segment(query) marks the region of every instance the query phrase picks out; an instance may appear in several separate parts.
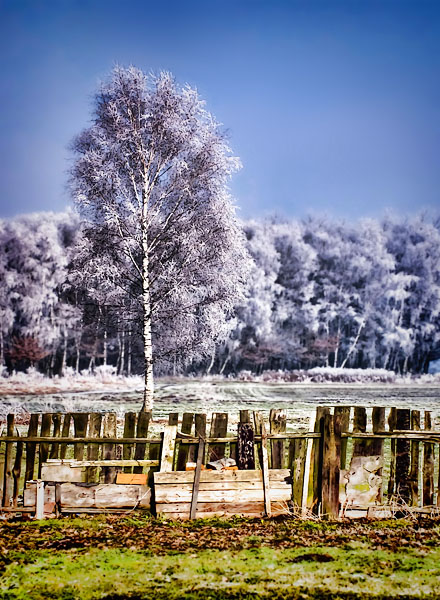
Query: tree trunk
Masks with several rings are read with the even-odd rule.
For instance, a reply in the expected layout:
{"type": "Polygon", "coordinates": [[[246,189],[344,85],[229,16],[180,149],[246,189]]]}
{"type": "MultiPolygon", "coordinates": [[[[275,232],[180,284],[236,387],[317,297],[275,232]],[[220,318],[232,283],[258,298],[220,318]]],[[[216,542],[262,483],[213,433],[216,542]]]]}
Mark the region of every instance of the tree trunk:
{"type": "Polygon", "coordinates": [[[142,411],[151,411],[153,407],[154,388],[153,371],[153,357],[152,346],[151,323],[151,308],[149,278],[149,254],[147,224],[148,194],[144,192],[143,197],[142,242],[142,248],[143,252],[142,261],[142,287],[143,309],[143,334],[144,356],[144,390],[142,411]]]}
{"type": "Polygon", "coordinates": [[[65,325],[63,328],[63,350],[61,367],[60,371],[60,375],[64,377],[66,367],[67,357],[67,330],[65,325]]]}
{"type": "Polygon", "coordinates": [[[108,345],[107,339],[108,337],[107,330],[105,327],[104,332],[103,351],[103,365],[106,366],[107,366],[108,345]]]}
{"type": "Polygon", "coordinates": [[[132,334],[131,329],[131,325],[129,325],[128,334],[128,347],[127,368],[127,375],[131,377],[132,357],[132,337],[131,339],[132,334]]]}

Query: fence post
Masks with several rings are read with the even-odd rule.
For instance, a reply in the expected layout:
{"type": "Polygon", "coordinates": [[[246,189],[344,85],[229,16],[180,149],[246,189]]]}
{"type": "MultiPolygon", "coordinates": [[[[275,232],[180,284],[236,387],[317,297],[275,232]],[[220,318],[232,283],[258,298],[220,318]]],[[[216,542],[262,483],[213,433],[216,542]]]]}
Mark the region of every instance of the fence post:
{"type": "MultiPolygon", "coordinates": [[[[270,414],[270,433],[274,434],[286,432],[287,412],[283,409],[271,409],[270,414]]],[[[284,467],[284,440],[271,440],[271,465],[272,469],[280,469],[284,467]]]]}
{"type": "Polygon", "coordinates": [[[322,485],[321,489],[322,505],[322,513],[325,518],[336,519],[339,517],[339,488],[340,472],[341,450],[341,414],[332,415],[327,413],[323,415],[322,436],[322,470],[321,477],[322,485]]]}
{"type": "MultiPolygon", "coordinates": [[[[3,491],[2,506],[9,507],[13,493],[13,442],[7,442],[5,452],[4,472],[3,483],[3,491]]],[[[15,416],[12,414],[7,414],[7,436],[14,436],[14,428],[15,416]]]]}

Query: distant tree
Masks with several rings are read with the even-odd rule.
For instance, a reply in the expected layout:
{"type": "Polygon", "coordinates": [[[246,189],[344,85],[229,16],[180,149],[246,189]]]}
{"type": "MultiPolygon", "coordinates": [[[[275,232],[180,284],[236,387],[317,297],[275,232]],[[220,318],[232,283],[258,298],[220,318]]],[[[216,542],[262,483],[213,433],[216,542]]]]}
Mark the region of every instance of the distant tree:
{"type": "Polygon", "coordinates": [[[215,340],[227,336],[227,319],[240,295],[247,261],[243,235],[236,219],[226,183],[239,166],[238,158],[233,157],[218,124],[208,112],[194,89],[178,86],[171,75],[147,76],[138,69],[116,67],[109,81],[96,95],[93,124],[75,139],[73,147],[76,157],[71,179],[73,193],[82,215],[88,220],[83,229],[86,251],[82,256],[83,271],[99,281],[100,290],[113,290],[108,301],[112,306],[124,304],[128,296],[141,315],[145,370],[144,409],[151,408],[153,401],[153,353],[162,360],[172,357],[183,361],[210,351],[215,340]]]}

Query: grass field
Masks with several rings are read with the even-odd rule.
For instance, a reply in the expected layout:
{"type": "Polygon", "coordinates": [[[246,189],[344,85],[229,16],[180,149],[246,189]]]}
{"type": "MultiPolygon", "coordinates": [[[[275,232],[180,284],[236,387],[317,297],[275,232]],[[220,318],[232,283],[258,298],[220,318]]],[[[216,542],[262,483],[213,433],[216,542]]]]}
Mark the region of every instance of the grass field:
{"type": "Polygon", "coordinates": [[[440,519],[331,523],[291,519],[258,520],[234,519],[228,521],[215,519],[190,522],[173,522],[132,515],[122,517],[102,516],[85,518],[67,518],[37,522],[6,522],[0,525],[0,599],[124,599],[205,599],[220,600],[269,598],[274,599],[374,599],[397,598],[401,599],[440,598],[440,519]]]}

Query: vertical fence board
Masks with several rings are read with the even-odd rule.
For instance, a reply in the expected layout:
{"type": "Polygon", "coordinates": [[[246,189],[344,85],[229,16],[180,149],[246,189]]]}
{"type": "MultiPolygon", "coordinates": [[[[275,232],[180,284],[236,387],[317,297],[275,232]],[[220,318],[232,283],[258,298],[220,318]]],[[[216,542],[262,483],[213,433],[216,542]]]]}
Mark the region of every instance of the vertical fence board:
{"type": "Polygon", "coordinates": [[[327,413],[324,415],[322,432],[323,436],[322,443],[323,447],[322,460],[322,512],[324,517],[335,519],[339,517],[339,488],[341,440],[341,418],[339,414],[333,415],[327,413]]]}
{"type": "MultiPolygon", "coordinates": [[[[322,495],[322,452],[323,450],[322,439],[316,439],[313,443],[310,463],[309,494],[310,500],[308,504],[311,509],[317,514],[319,513],[322,495]]],[[[314,431],[322,433],[325,415],[331,413],[328,407],[318,407],[316,410],[316,417],[314,431]]]]}
{"type": "MultiPolygon", "coordinates": [[[[25,482],[34,479],[34,470],[36,451],[36,443],[26,443],[26,454],[25,477],[25,482]]],[[[30,414],[30,421],[28,431],[28,437],[36,436],[38,432],[39,418],[39,414],[30,414]]]]}
{"type": "Polygon", "coordinates": [[[173,470],[174,460],[175,446],[177,430],[177,425],[169,425],[165,427],[163,435],[161,456],[160,463],[160,472],[170,472],[173,470]]]}
{"type": "MultiPolygon", "coordinates": [[[[103,439],[107,438],[116,437],[117,433],[117,419],[115,413],[108,413],[104,415],[103,432],[103,439]]],[[[103,460],[109,460],[114,459],[116,455],[116,448],[115,444],[104,443],[103,448],[103,460]]],[[[114,483],[116,476],[116,468],[112,467],[105,467],[103,470],[103,475],[104,483],[114,483]]]]}
{"type": "MultiPolygon", "coordinates": [[[[389,500],[391,499],[394,493],[395,477],[395,471],[396,449],[396,440],[392,439],[390,443],[390,449],[391,453],[390,462],[390,471],[387,491],[388,499],[389,500]]],[[[396,429],[396,420],[397,410],[395,407],[391,407],[388,419],[388,424],[390,433],[396,429]]]]}
{"type": "MultiPolygon", "coordinates": [[[[431,506],[434,502],[434,444],[430,443],[424,443],[423,462],[423,506],[431,506]]],[[[432,430],[431,411],[425,411],[424,420],[424,430],[432,430]]]]}
{"type": "Polygon", "coordinates": [[[263,418],[261,417],[260,421],[261,423],[261,465],[263,481],[264,499],[265,516],[269,518],[271,517],[271,503],[270,494],[269,471],[268,455],[267,446],[267,434],[263,418]]]}
{"type": "MultiPolygon", "coordinates": [[[[409,440],[402,439],[398,439],[396,445],[396,493],[400,502],[408,505],[410,500],[410,487],[409,482],[410,460],[410,444],[409,440]]],[[[396,429],[401,430],[406,430],[410,429],[410,409],[397,409],[396,416],[396,429]]]]}
{"type": "Polygon", "coordinates": [[[307,439],[297,439],[295,440],[291,440],[289,444],[289,449],[288,468],[292,471],[293,489],[292,498],[295,505],[301,507],[303,499],[304,477],[306,461],[307,439]]]}
{"type": "MultiPolygon", "coordinates": [[[[254,427],[254,431],[255,435],[259,436],[261,435],[263,419],[261,413],[257,411],[253,412],[254,427]]],[[[261,449],[261,441],[256,444],[257,455],[259,464],[259,468],[261,469],[262,462],[261,449]]]]}
{"type": "Polygon", "coordinates": [[[178,425],[178,421],[179,413],[177,412],[173,412],[175,413],[169,413],[168,418],[168,425],[178,425]]]}
{"type": "MultiPolygon", "coordinates": [[[[42,419],[40,433],[41,437],[48,437],[50,436],[52,421],[52,413],[47,413],[42,415],[42,419]]],[[[41,474],[42,463],[47,461],[49,454],[49,443],[41,443],[39,446],[39,459],[38,478],[40,478],[41,474]]]]}
{"type": "MultiPolygon", "coordinates": [[[[3,478],[3,489],[2,506],[9,507],[13,496],[13,442],[6,442],[5,449],[4,469],[3,478]]],[[[7,414],[7,436],[13,436],[14,434],[15,415],[11,414],[7,414]]]]}
{"type": "MultiPolygon", "coordinates": [[[[420,442],[412,440],[411,443],[411,465],[409,477],[409,481],[411,504],[413,506],[418,506],[419,500],[419,476],[420,462],[419,458],[420,442]]],[[[411,410],[411,429],[415,431],[420,430],[420,411],[416,410],[411,410]]]]}
{"type": "Polygon", "coordinates": [[[23,442],[18,441],[16,447],[16,452],[15,459],[12,472],[13,478],[13,489],[12,504],[15,508],[17,505],[18,498],[19,492],[19,487],[21,472],[21,467],[23,451],[23,442]]]}
{"type": "MultiPolygon", "coordinates": [[[[84,437],[86,436],[89,413],[77,413],[73,415],[74,429],[74,437],[84,437]]],[[[74,460],[84,460],[84,443],[79,443],[74,445],[74,460]]]]}
{"type": "MultiPolygon", "coordinates": [[[[61,429],[61,414],[57,413],[52,414],[53,430],[53,434],[52,434],[54,438],[60,437],[61,429]]],[[[49,457],[50,459],[54,459],[58,458],[59,450],[59,443],[53,443],[50,450],[49,457]]]]}
{"type": "MultiPolygon", "coordinates": [[[[138,419],[136,429],[136,437],[139,438],[145,437],[144,438],[148,437],[148,432],[150,420],[152,415],[151,411],[141,411],[138,415],[138,419]]],[[[137,443],[135,446],[134,458],[137,460],[142,460],[145,458],[146,448],[146,444],[142,443],[137,443]]],[[[143,466],[137,466],[133,468],[133,473],[143,473],[143,466]]]]}
{"type": "MultiPolygon", "coordinates": [[[[64,416],[63,424],[62,428],[61,437],[69,437],[70,431],[70,425],[72,417],[70,413],[66,413],[64,416]]],[[[67,444],[60,444],[60,451],[59,453],[60,459],[65,459],[67,450],[67,444]]]]}
{"type": "MultiPolygon", "coordinates": [[[[91,413],[89,423],[89,431],[88,436],[94,438],[99,438],[101,433],[102,414],[98,413],[91,413]]],[[[97,460],[99,457],[100,444],[88,444],[87,451],[87,460],[97,460]]],[[[93,483],[96,482],[98,471],[98,467],[87,467],[87,474],[86,478],[87,482],[93,483]]]]}
{"type": "MultiPolygon", "coordinates": [[[[124,425],[123,438],[131,438],[135,437],[136,421],[136,412],[129,412],[125,414],[124,425]]],[[[122,451],[123,459],[126,460],[132,459],[133,457],[134,444],[124,444],[122,451]]],[[[123,471],[127,473],[132,473],[132,467],[124,467],[123,471]]]]}
{"type": "Polygon", "coordinates": [[[237,465],[240,470],[251,470],[255,469],[254,442],[254,432],[251,422],[238,423],[238,436],[236,457],[237,465]]]}
{"type": "MultiPolygon", "coordinates": [[[[287,412],[283,409],[271,409],[270,414],[270,433],[274,434],[286,432],[287,412]]],[[[285,463],[284,456],[285,443],[284,440],[271,440],[271,469],[278,469],[283,468],[285,463]]]]}
{"type": "MultiPolygon", "coordinates": [[[[186,463],[190,460],[189,455],[190,448],[189,444],[180,444],[179,447],[177,459],[177,467],[176,467],[178,471],[184,471],[186,467],[186,463]]],[[[183,413],[181,429],[182,433],[187,434],[191,434],[194,420],[194,413],[183,413]]]]}
{"type": "MultiPolygon", "coordinates": [[[[212,418],[210,434],[210,437],[226,437],[227,432],[228,414],[226,413],[214,413],[212,418]]],[[[208,455],[209,457],[208,462],[219,460],[225,456],[225,443],[219,444],[213,444],[209,445],[209,450],[208,455]]]]}
{"type": "MultiPolygon", "coordinates": [[[[335,407],[334,412],[335,415],[339,415],[340,422],[341,432],[349,432],[351,407],[335,407]]],[[[341,441],[341,462],[340,469],[346,469],[347,447],[348,439],[344,437],[341,441]]]]}
{"type": "MultiPolygon", "coordinates": [[[[367,428],[367,415],[365,407],[354,407],[353,432],[356,433],[365,433],[367,428]]],[[[367,440],[355,438],[353,442],[353,448],[352,457],[362,457],[368,455],[367,440]]]]}

